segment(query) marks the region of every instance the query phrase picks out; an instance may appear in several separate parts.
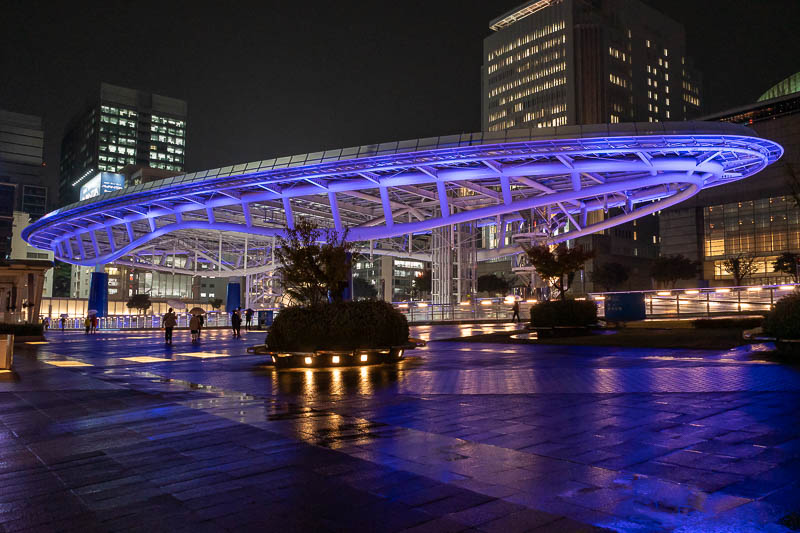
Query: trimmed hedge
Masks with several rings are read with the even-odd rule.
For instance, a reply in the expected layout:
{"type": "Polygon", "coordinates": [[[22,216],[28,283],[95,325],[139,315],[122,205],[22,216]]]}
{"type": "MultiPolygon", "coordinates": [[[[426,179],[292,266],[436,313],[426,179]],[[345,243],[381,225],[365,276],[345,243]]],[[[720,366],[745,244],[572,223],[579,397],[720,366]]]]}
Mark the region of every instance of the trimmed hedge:
{"type": "Polygon", "coordinates": [[[43,324],[11,323],[0,323],[0,334],[12,334],[16,336],[39,336],[43,335],[43,324]]]}
{"type": "Polygon", "coordinates": [[[532,327],[549,327],[563,326],[583,327],[597,323],[597,304],[593,301],[563,300],[554,300],[541,302],[532,306],[530,310],[532,327]]]}
{"type": "Polygon", "coordinates": [[[800,339],[800,294],[796,293],[785,296],[777,301],[773,310],[769,312],[764,322],[764,333],[772,337],[779,339],[800,339]]]}
{"type": "Polygon", "coordinates": [[[276,351],[351,350],[361,348],[377,348],[403,345],[408,342],[409,329],[405,316],[385,301],[352,301],[350,302],[332,303],[311,307],[292,307],[281,310],[270,329],[266,342],[268,349],[276,351]]]}
{"type": "Polygon", "coordinates": [[[748,329],[759,327],[761,327],[764,321],[764,318],[733,318],[711,319],[700,319],[693,321],[694,328],[699,329],[731,328],[748,329]]]}

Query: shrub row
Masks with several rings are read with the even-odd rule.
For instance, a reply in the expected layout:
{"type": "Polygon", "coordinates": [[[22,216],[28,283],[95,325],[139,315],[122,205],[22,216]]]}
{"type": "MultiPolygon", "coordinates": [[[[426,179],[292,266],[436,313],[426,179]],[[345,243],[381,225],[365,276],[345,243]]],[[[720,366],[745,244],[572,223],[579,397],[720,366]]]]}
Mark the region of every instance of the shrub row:
{"type": "Polygon", "coordinates": [[[9,323],[0,323],[0,334],[12,334],[16,336],[39,336],[43,335],[43,324],[9,323]]]}
{"type": "Polygon", "coordinates": [[[784,297],[777,301],[774,308],[767,316],[764,322],[764,330],[765,334],[778,339],[800,339],[800,294],[796,293],[784,297]]]}
{"type": "Polygon", "coordinates": [[[409,329],[405,316],[385,301],[354,301],[352,302],[332,303],[309,307],[292,307],[282,310],[276,317],[267,337],[266,343],[269,350],[278,351],[349,350],[361,348],[376,348],[402,345],[408,342],[409,329]]]}
{"type": "Polygon", "coordinates": [[[541,302],[533,305],[530,310],[532,327],[545,327],[570,326],[583,327],[597,323],[597,307],[594,301],[563,300],[556,300],[541,302]]]}
{"type": "Polygon", "coordinates": [[[732,318],[710,319],[698,319],[693,321],[693,326],[697,329],[731,328],[749,329],[762,326],[764,319],[763,317],[750,317],[746,318],[732,318]]]}

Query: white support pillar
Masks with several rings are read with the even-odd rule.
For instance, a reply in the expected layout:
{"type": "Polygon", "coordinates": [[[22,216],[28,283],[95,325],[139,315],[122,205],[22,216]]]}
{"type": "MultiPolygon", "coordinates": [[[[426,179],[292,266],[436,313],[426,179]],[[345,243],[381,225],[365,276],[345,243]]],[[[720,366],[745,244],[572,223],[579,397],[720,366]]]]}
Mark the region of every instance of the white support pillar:
{"type": "Polygon", "coordinates": [[[290,198],[284,196],[282,199],[287,228],[294,229],[295,227],[294,219],[291,204],[290,198]]]}
{"type": "Polygon", "coordinates": [[[220,230],[219,235],[218,256],[218,272],[222,272],[222,233],[220,230]]]}
{"type": "Polygon", "coordinates": [[[394,223],[392,212],[391,204],[388,193],[388,189],[382,186],[379,190],[380,190],[380,194],[384,216],[385,222],[388,227],[392,227],[394,223]]]}
{"type": "Polygon", "coordinates": [[[335,192],[329,192],[328,194],[330,206],[335,228],[337,232],[341,232],[343,228],[338,206],[338,204],[335,192]]]}
{"type": "Polygon", "coordinates": [[[440,210],[442,218],[447,218],[449,215],[449,206],[446,189],[445,182],[440,180],[436,182],[437,188],[437,194],[440,206],[440,210]]]}
{"type": "Polygon", "coordinates": [[[116,245],[114,239],[113,231],[111,226],[107,226],[106,230],[109,242],[110,248],[112,253],[116,251],[116,245]]]}

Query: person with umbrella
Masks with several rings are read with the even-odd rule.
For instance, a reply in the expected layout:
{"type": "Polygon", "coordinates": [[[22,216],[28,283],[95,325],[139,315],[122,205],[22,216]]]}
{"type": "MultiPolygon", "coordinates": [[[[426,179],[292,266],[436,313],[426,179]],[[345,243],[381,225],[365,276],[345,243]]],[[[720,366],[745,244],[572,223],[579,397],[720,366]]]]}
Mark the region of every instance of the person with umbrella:
{"type": "Polygon", "coordinates": [[[193,314],[191,320],[190,318],[189,326],[191,333],[191,341],[194,343],[198,341],[199,339],[200,319],[198,318],[202,315],[197,314],[193,314]]]}
{"type": "Polygon", "coordinates": [[[245,312],[245,323],[246,331],[249,331],[252,324],[253,314],[254,316],[254,311],[250,308],[248,308],[245,312]]]}
{"type": "Polygon", "coordinates": [[[202,329],[204,325],[204,315],[205,311],[200,307],[194,307],[188,312],[193,316],[197,316],[198,322],[197,334],[197,338],[199,339],[202,329]]]}

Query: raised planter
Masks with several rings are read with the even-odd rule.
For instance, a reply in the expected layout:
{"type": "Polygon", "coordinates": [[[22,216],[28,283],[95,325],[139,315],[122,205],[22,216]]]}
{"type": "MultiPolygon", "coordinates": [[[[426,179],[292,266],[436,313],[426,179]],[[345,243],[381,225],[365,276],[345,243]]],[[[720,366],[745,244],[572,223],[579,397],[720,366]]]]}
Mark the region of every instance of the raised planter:
{"type": "Polygon", "coordinates": [[[775,339],[775,345],[777,349],[781,354],[793,356],[800,356],[800,339],[775,339]]]}
{"type": "Polygon", "coordinates": [[[536,332],[539,339],[548,338],[557,338],[591,335],[591,328],[587,326],[554,326],[552,327],[533,327],[529,329],[536,332]]]}
{"type": "Polygon", "coordinates": [[[300,368],[347,367],[370,365],[394,362],[402,360],[406,351],[417,347],[413,342],[406,345],[373,349],[341,350],[320,350],[312,352],[292,352],[270,351],[264,352],[269,356],[269,360],[277,369],[300,368]]]}

